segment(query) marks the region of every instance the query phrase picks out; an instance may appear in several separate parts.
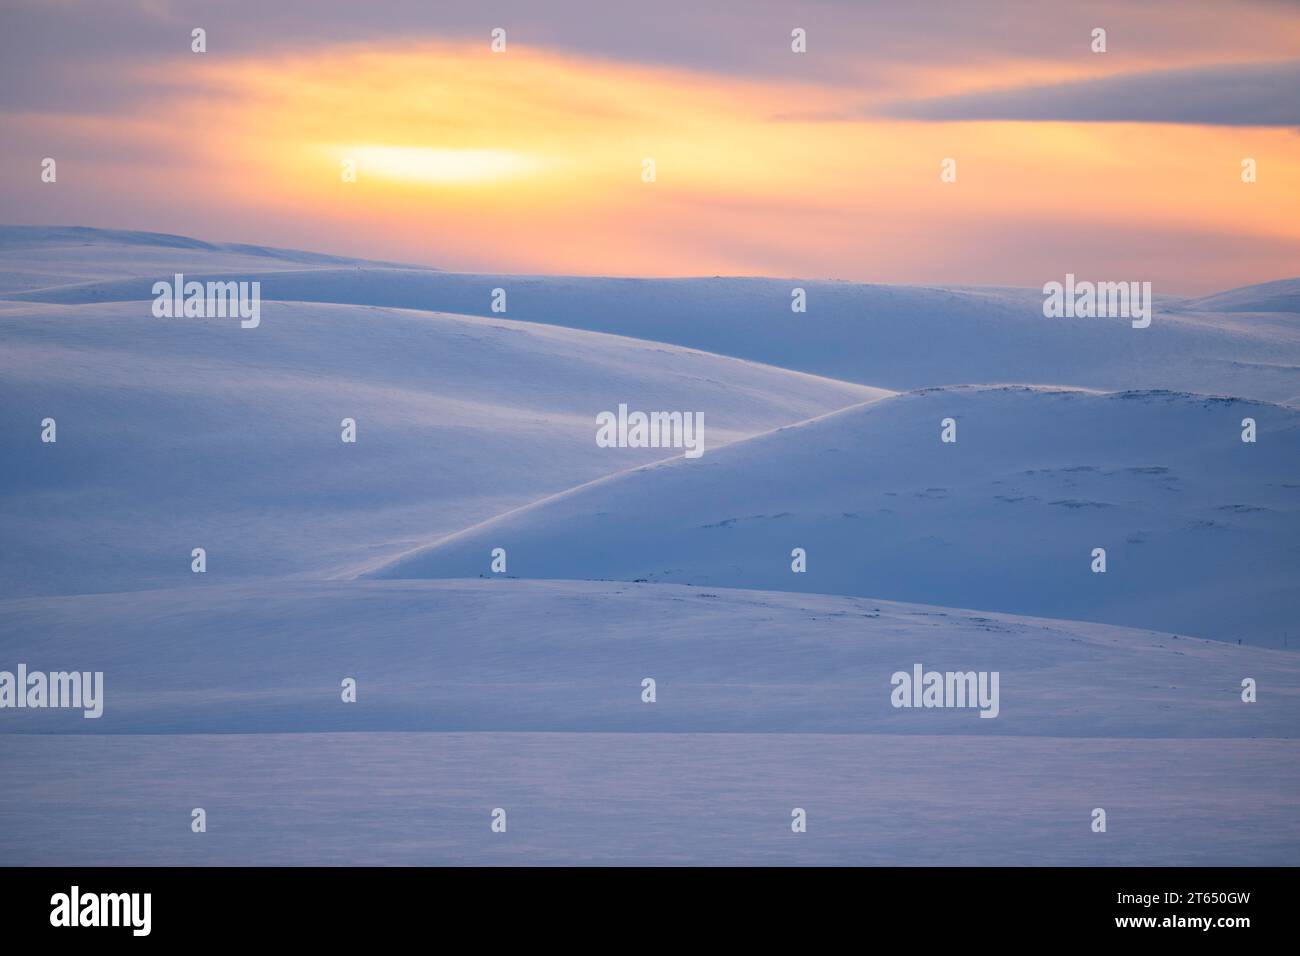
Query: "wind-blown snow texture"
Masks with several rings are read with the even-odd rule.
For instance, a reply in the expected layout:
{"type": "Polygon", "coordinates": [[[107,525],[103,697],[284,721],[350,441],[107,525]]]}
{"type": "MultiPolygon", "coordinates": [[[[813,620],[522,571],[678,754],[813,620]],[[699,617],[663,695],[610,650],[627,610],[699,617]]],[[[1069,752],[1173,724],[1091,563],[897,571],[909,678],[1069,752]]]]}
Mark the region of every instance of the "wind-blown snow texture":
{"type": "Polygon", "coordinates": [[[142,233],[5,226],[0,246],[0,668],[104,670],[105,716],[53,710],[0,710],[0,858],[16,863],[1288,863],[1300,848],[1293,795],[1300,780],[1300,667],[1294,654],[1300,598],[1300,281],[1288,280],[1192,300],[1163,298],[1149,330],[1118,320],[1044,319],[1038,290],[912,288],[764,279],[641,280],[483,276],[142,233]],[[262,324],[151,317],[151,284],[174,274],[262,282],[262,324]],[[1001,714],[891,708],[889,676],[913,665],[1001,673],[1001,714]],[[595,446],[595,415],[625,402],[638,409],[702,412],[705,455],[595,446]],[[188,832],[192,806],[209,810],[209,835],[188,832]],[[488,812],[508,807],[509,834],[489,833],[488,812]],[[508,549],[509,574],[490,574],[491,548],[508,549]],[[808,289],[808,313],[789,312],[791,286],[808,289]],[[789,832],[793,806],[809,810],[808,834],[789,832]],[[509,290],[508,314],[490,313],[491,288],[509,290]],[[1108,548],[1108,573],[1090,574],[1090,550],[1108,548]],[[357,445],[339,442],[341,418],[358,420],[357,445]],[[358,703],[339,702],[342,677],[358,679],[358,703]],[[1107,807],[1110,833],[1089,831],[1095,806],[1107,807]],[[40,443],[39,422],[58,419],[58,443],[40,443]],[[209,550],[207,574],[189,571],[194,546],[209,550]],[[808,573],[790,573],[793,547],[808,549],[808,573]],[[958,421],[958,443],[938,441],[944,417],[958,421]],[[1242,678],[1258,681],[1259,703],[1241,703],[1242,678]],[[1258,421],[1259,442],[1240,442],[1242,418],[1258,421]],[[640,702],[645,676],[657,679],[657,703],[640,702]],[[433,832],[413,833],[412,818],[441,820],[433,832]]]}

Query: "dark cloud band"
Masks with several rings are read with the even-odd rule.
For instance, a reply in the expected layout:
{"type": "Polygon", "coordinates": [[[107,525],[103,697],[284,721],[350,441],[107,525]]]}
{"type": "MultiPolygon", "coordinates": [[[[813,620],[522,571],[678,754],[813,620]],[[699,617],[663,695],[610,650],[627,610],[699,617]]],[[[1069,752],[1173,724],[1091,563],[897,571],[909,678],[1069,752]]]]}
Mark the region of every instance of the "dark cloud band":
{"type": "Polygon", "coordinates": [[[883,112],[890,117],[935,121],[1009,121],[1128,122],[1236,126],[1300,126],[1300,61],[1271,64],[1219,66],[1122,75],[1095,80],[893,103],[883,112]]]}

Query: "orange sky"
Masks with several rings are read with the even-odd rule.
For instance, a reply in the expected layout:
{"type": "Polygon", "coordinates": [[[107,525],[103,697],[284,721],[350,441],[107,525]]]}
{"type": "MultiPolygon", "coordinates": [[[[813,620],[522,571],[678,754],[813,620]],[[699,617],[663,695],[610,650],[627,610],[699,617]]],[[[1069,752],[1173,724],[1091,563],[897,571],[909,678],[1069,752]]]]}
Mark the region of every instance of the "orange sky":
{"type": "MultiPolygon", "coordinates": [[[[1133,57],[1003,62],[934,69],[899,62],[880,72],[873,90],[783,76],[766,79],[587,57],[519,44],[495,55],[484,41],[429,40],[323,46],[288,56],[170,58],[136,69],[138,82],[157,84],[158,93],[113,116],[25,113],[11,118],[23,142],[60,141],[71,159],[80,149],[104,158],[64,164],[61,204],[44,220],[28,200],[21,207],[30,221],[68,221],[79,199],[92,211],[75,224],[139,228],[424,263],[451,270],[639,275],[757,274],[874,281],[1037,285],[1066,273],[1150,280],[1168,292],[1203,292],[1300,273],[1300,139],[1293,128],[1134,123],[919,121],[873,117],[873,104],[904,90],[916,97],[1071,79],[1135,69],[1133,57]],[[1239,165],[1248,155],[1258,161],[1259,182],[1242,184],[1239,165]],[[940,182],[940,162],[957,160],[957,182],[940,182]],[[357,182],[342,181],[342,161],[356,162],[357,182]],[[656,182],[641,181],[645,158],[655,160],[656,182]]],[[[1213,62],[1203,51],[1195,57],[1168,56],[1160,67],[1213,62]]],[[[1241,54],[1227,48],[1219,60],[1240,61],[1241,54]]]]}

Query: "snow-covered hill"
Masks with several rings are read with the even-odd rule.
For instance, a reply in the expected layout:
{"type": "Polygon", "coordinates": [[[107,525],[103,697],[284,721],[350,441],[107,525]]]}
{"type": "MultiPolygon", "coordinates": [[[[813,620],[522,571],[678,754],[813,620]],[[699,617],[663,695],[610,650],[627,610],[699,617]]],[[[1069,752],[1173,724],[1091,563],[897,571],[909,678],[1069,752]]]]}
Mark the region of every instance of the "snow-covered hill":
{"type": "Polygon", "coordinates": [[[877,390],[666,345],[512,321],[350,306],[267,303],[258,329],[241,329],[235,320],[155,319],[144,302],[75,307],[21,305],[0,311],[0,445],[1,536],[0,596],[136,589],[196,584],[189,557],[193,547],[207,548],[210,572],[225,578],[335,571],[369,558],[389,558],[430,539],[613,471],[665,457],[661,449],[624,449],[621,456],[595,446],[595,415],[630,400],[703,413],[709,447],[885,394],[877,390]],[[57,443],[41,442],[41,422],[48,417],[57,421],[57,443]],[[344,417],[357,422],[356,444],[341,442],[344,417]]]}
{"type": "Polygon", "coordinates": [[[1294,316],[1300,313],[1300,280],[1286,279],[1244,287],[1186,301],[1180,304],[1179,310],[1188,313],[1204,312],[1211,313],[1251,313],[1257,315],[1271,313],[1282,313],[1294,316]]]}
{"type": "Polygon", "coordinates": [[[0,602],[5,661],[25,661],[32,670],[77,667],[106,673],[104,716],[85,720],[79,711],[27,710],[6,715],[13,731],[69,733],[309,732],[354,730],[939,734],[1080,737],[1300,737],[1300,655],[1118,627],[838,596],[611,582],[472,580],[272,583],[0,602]],[[976,709],[912,709],[891,707],[891,675],[919,663],[932,670],[1000,672],[1000,707],[995,719],[980,718],[976,709]],[[359,683],[356,705],[340,702],[341,680],[350,676],[359,683]],[[1261,689],[1256,705],[1241,702],[1241,681],[1250,676],[1261,689]],[[655,704],[642,703],[642,681],[649,676],[658,684],[655,704]]]}
{"type": "Polygon", "coordinates": [[[6,775],[0,798],[0,854],[10,864],[605,863],[1108,864],[1290,862],[1300,844],[1292,797],[1300,781],[1300,661],[1295,654],[1123,629],[840,597],[588,582],[473,581],[296,583],[0,602],[4,659],[50,669],[72,665],[105,670],[105,714],[88,721],[75,712],[7,711],[0,752],[6,775]],[[931,669],[999,669],[1000,716],[981,720],[975,711],[890,707],[891,672],[918,662],[931,669]],[[206,809],[210,835],[197,840],[188,828],[190,807],[206,809]],[[491,834],[487,821],[494,806],[509,812],[509,834],[491,834]],[[808,833],[789,831],[793,807],[807,811],[808,833]],[[1258,703],[1239,699],[1244,676],[1258,681],[1258,703]],[[339,699],[344,676],[357,679],[356,704],[339,699]],[[1089,829],[1096,806],[1109,814],[1106,835],[1089,829]],[[656,679],[656,702],[641,702],[645,677],[656,679]]]}
{"type": "Polygon", "coordinates": [[[463,577],[487,573],[490,549],[506,548],[510,573],[521,577],[665,581],[710,586],[871,595],[935,604],[1118,623],[1278,647],[1300,619],[1300,412],[1284,406],[1159,391],[1108,394],[1016,387],[926,389],[823,417],[689,460],[681,459],[600,481],[447,538],[376,573],[386,577],[463,577]],[[1092,574],[1093,548],[1106,549],[1107,571],[1092,574]],[[1243,444],[1241,421],[1255,419],[1258,441],[1243,444]],[[794,548],[807,551],[807,573],[792,572],[794,548]],[[956,443],[941,442],[942,420],[956,421],[956,443]]]}
{"type": "Polygon", "coordinates": [[[193,279],[259,279],[264,298],[284,301],[346,303],[491,316],[494,289],[505,289],[509,318],[669,343],[888,389],[905,390],[941,385],[989,383],[1047,384],[1111,390],[1164,388],[1286,402],[1300,402],[1300,324],[1295,309],[1276,311],[1300,294],[1300,278],[1224,293],[1224,309],[1214,309],[1218,296],[1192,301],[1157,294],[1157,313],[1148,329],[1133,329],[1125,319],[1047,319],[1040,289],[908,287],[789,279],[714,278],[650,279],[455,274],[354,262],[342,268],[321,264],[295,271],[265,271],[263,260],[245,274],[232,263],[200,270],[183,257],[163,271],[155,247],[147,247],[149,266],[128,277],[10,291],[7,297],[52,303],[75,304],[150,299],[152,282],[184,267],[193,279]],[[791,312],[791,291],[806,290],[807,313],[791,312]]]}
{"type": "Polygon", "coordinates": [[[1300,591],[1300,335],[1293,279],[1190,301],[1166,297],[1148,330],[1121,321],[1044,319],[1038,290],[916,288],[768,279],[618,279],[472,275],[144,233],[9,226],[0,242],[0,670],[103,671],[104,716],[87,721],[78,710],[0,709],[0,859],[13,863],[1038,863],[1201,864],[1293,862],[1300,842],[1293,797],[1300,782],[1300,591]],[[262,322],[153,318],[151,286],[173,275],[262,282],[262,322]],[[914,667],[999,673],[999,713],[891,706],[891,675],[914,667]],[[705,453],[598,446],[595,416],[625,403],[635,410],[703,413],[705,453]],[[207,808],[210,838],[194,839],[189,811],[207,808]],[[488,830],[491,808],[509,808],[509,834],[488,830]],[[790,832],[791,807],[807,809],[808,833],[790,832]],[[1091,832],[1095,807],[1109,812],[1110,833],[1091,832]],[[794,285],[807,290],[808,312],[790,312],[794,285]],[[489,570],[493,547],[506,548],[508,572],[489,570]],[[191,572],[192,548],[207,549],[207,572],[191,572]],[[806,549],[807,572],[791,573],[792,549],[806,549]],[[357,702],[341,701],[342,678],[356,678],[357,702]],[[494,288],[508,293],[505,315],[490,312],[494,288]],[[1107,549],[1107,573],[1090,572],[1096,547],[1107,549]],[[41,442],[43,419],[57,420],[57,443],[41,442]],[[357,443],[341,442],[342,419],[356,420],[357,443]],[[940,441],[944,418],[956,420],[957,443],[940,441]],[[1245,417],[1256,420],[1257,442],[1240,441],[1245,417]]]}
{"type": "Polygon", "coordinates": [[[0,297],[69,285],[102,282],[150,276],[160,278],[178,272],[219,270],[240,273],[281,271],[288,267],[341,268],[373,267],[404,268],[396,263],[378,263],[305,251],[237,243],[217,243],[181,236],[149,232],[97,229],[82,227],[16,226],[0,225],[0,297]]]}

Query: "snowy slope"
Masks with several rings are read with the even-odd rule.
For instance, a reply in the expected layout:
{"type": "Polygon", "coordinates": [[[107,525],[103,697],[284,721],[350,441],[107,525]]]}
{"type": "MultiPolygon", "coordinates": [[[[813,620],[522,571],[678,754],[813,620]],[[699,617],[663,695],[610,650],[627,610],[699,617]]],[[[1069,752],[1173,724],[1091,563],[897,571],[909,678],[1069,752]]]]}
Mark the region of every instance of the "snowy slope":
{"type": "Polygon", "coordinates": [[[1292,862],[1300,845],[1293,795],[1300,782],[1300,660],[1294,654],[1124,629],[848,598],[654,585],[493,581],[288,583],[0,602],[0,653],[8,665],[101,667],[105,672],[105,715],[94,721],[66,711],[7,711],[0,746],[6,781],[0,793],[0,854],[9,863],[71,864],[540,863],[1206,864],[1292,862]],[[934,669],[998,669],[1001,713],[982,720],[971,710],[914,710],[889,707],[890,673],[919,661],[934,669]],[[209,837],[196,840],[188,829],[191,806],[208,810],[209,837]],[[509,833],[495,836],[486,826],[493,807],[509,810],[509,833]],[[790,833],[792,807],[808,812],[808,834],[790,833]],[[1091,810],[1106,808],[1110,833],[1091,833],[1091,810]],[[358,680],[356,704],[338,698],[343,675],[358,680]],[[1240,680],[1257,679],[1259,702],[1240,702],[1240,680]],[[657,679],[657,702],[641,703],[641,680],[657,679]]]}
{"type": "Polygon", "coordinates": [[[146,302],[78,307],[15,305],[0,309],[0,496],[5,506],[0,513],[0,595],[134,589],[200,583],[189,567],[192,547],[208,549],[209,579],[325,572],[371,557],[393,556],[421,542],[621,468],[665,457],[659,449],[634,449],[621,456],[595,446],[595,415],[622,402],[703,413],[708,447],[885,394],[876,390],[670,346],[518,322],[361,307],[265,303],[260,327],[242,330],[236,320],[154,319],[146,302]],[[358,443],[342,443],[340,423],[347,416],[357,421],[358,443]],[[57,421],[58,443],[39,441],[44,418],[57,421]]]}
{"type": "Polygon", "coordinates": [[[376,572],[383,577],[462,577],[486,572],[488,551],[503,546],[510,556],[509,572],[520,577],[666,581],[700,585],[884,596],[899,600],[1125,624],[1276,647],[1300,617],[1300,412],[1284,406],[1159,391],[1108,394],[1015,387],[928,389],[834,414],[689,460],[682,459],[603,480],[459,534],[376,572]],[[1242,418],[1257,419],[1257,443],[1240,441],[1242,418]],[[957,443],[940,442],[941,420],[957,420],[957,443]],[[1106,548],[1108,572],[1091,573],[1091,552],[1106,548]],[[793,548],[807,550],[807,573],[791,572],[793,548]]]}
{"type": "Polygon", "coordinates": [[[1300,737],[1300,655],[1096,624],[1046,620],[848,597],[604,582],[475,580],[471,581],[280,583],[0,602],[0,661],[51,671],[76,666],[106,673],[105,715],[88,721],[78,711],[26,710],[6,713],[7,728],[20,732],[111,733],[301,732],[355,730],[937,734],[1085,737],[1300,737]],[[1000,714],[990,720],[969,709],[896,709],[890,705],[891,675],[918,662],[940,671],[1000,671],[1000,714]],[[1255,705],[1240,701],[1241,679],[1252,676],[1262,690],[1255,705]],[[340,681],[349,675],[359,682],[355,706],[340,701],[340,681]],[[641,702],[641,681],[657,680],[657,703],[641,702]]]}
{"type": "Polygon", "coordinates": [[[1300,342],[1295,279],[1193,300],[1165,298],[1150,330],[1118,320],[1045,320],[1037,290],[911,288],[759,279],[618,279],[468,275],[156,234],[10,226],[0,235],[0,669],[103,670],[106,712],[0,710],[0,859],[16,864],[571,863],[1207,864],[1293,862],[1300,847],[1300,659],[1295,656],[1300,552],[1300,342]],[[262,281],[263,324],[152,318],[151,283],[174,274],[262,281]],[[706,424],[705,456],[595,445],[595,415],[625,402],[642,410],[701,411],[706,424]],[[890,675],[918,663],[927,669],[999,672],[1000,714],[890,707],[890,675]],[[209,839],[188,830],[193,806],[209,809],[209,839]],[[491,834],[487,813],[508,806],[510,833],[491,834]],[[507,547],[509,575],[490,574],[489,550],[507,547]],[[790,313],[792,285],[808,289],[809,312],[790,313]],[[808,808],[809,833],[790,833],[793,806],[808,808]],[[508,289],[508,315],[488,312],[494,287],[508,289]],[[342,417],[358,420],[358,444],[339,442],[342,417]],[[790,573],[791,548],[808,549],[808,573],[790,573]],[[1088,829],[1095,806],[1110,813],[1110,834],[1088,829]],[[43,417],[58,419],[58,443],[39,442],[43,417]],[[190,573],[194,546],[208,548],[208,573],[190,573]],[[1095,546],[1108,549],[1107,574],[1088,572],[1095,546]],[[938,441],[943,417],[958,420],[958,443],[938,441]],[[1259,442],[1239,441],[1245,416],[1258,420],[1259,442]],[[340,701],[342,677],[358,680],[357,703],[340,701]],[[1240,701],[1243,678],[1258,681],[1258,703],[1240,701]],[[642,678],[657,680],[657,702],[641,703],[642,678]]]}
{"type": "MultiPolygon", "coordinates": [[[[250,273],[284,270],[287,266],[325,268],[373,266],[377,263],[304,251],[234,243],[214,243],[182,236],[145,232],[95,229],[83,227],[0,226],[0,296],[30,292],[66,285],[109,281],[142,276],[162,277],[178,272],[210,270],[250,273]]],[[[383,264],[390,268],[402,268],[396,264],[383,264]]]]}
{"type": "Polygon", "coordinates": [[[1258,284],[1185,301],[1180,304],[1180,311],[1191,313],[1199,312],[1220,313],[1250,313],[1254,314],[1283,313],[1294,316],[1300,313],[1300,280],[1289,279],[1258,284]]]}
{"type": "MultiPolygon", "coordinates": [[[[665,342],[894,390],[967,383],[1049,384],[1115,390],[1144,387],[1219,393],[1279,402],[1300,402],[1300,321],[1294,306],[1300,278],[1224,293],[1222,311],[1215,308],[1217,297],[1191,301],[1156,294],[1159,308],[1150,328],[1134,329],[1124,319],[1046,319],[1040,289],[907,287],[789,279],[711,278],[667,279],[469,275],[355,262],[347,267],[265,272],[261,266],[245,275],[232,265],[192,272],[192,278],[260,278],[264,298],[292,301],[344,303],[489,315],[493,288],[507,290],[509,318],[665,342]],[[807,290],[807,313],[791,312],[791,289],[807,290]]],[[[64,304],[149,299],[152,282],[171,272],[142,268],[134,276],[8,293],[11,298],[64,304]]]]}

